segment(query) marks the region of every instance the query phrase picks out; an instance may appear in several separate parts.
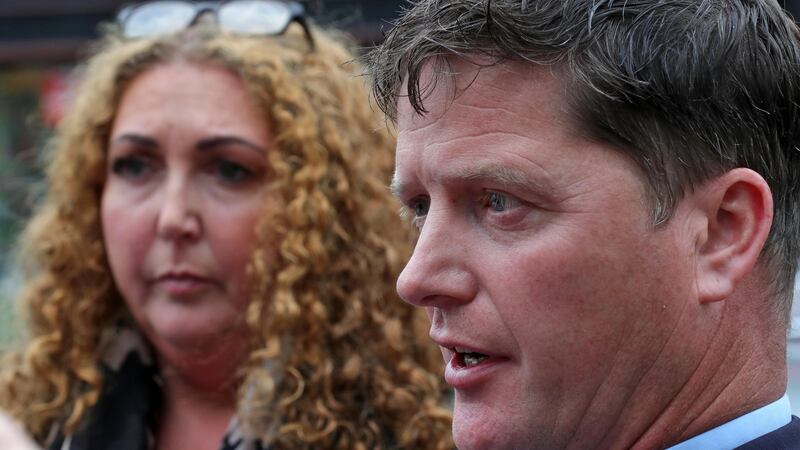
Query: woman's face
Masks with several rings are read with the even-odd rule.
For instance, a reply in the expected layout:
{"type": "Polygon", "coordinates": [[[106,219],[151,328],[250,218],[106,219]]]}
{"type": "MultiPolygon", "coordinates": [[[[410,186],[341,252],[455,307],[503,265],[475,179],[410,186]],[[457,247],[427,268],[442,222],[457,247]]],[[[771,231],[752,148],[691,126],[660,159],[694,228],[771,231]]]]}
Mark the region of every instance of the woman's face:
{"type": "Polygon", "coordinates": [[[246,268],[255,246],[255,226],[262,208],[270,137],[265,118],[251,101],[240,80],[234,73],[216,66],[178,62],[157,65],[136,77],[123,94],[108,143],[107,178],[102,194],[101,215],[105,244],[116,284],[137,323],[161,354],[210,348],[244,334],[244,310],[247,304],[246,268]]]}

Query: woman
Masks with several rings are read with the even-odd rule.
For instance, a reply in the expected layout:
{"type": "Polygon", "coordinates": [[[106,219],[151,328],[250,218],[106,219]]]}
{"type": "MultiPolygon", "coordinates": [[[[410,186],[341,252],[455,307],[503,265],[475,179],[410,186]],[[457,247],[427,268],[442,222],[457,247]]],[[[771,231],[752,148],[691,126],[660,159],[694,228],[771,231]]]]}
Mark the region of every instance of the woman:
{"type": "Polygon", "coordinates": [[[296,4],[267,1],[234,1],[209,12],[189,3],[155,2],[124,12],[120,26],[108,34],[86,66],[71,110],[58,130],[48,168],[46,200],[24,233],[22,253],[30,263],[22,297],[31,339],[4,363],[0,406],[22,422],[39,443],[53,449],[384,448],[451,448],[448,411],[441,409],[442,389],[435,374],[438,358],[426,343],[426,321],[395,298],[393,283],[408,249],[407,228],[396,223],[396,207],[385,187],[392,165],[392,143],[368,104],[359,68],[350,62],[353,56],[329,33],[307,26],[296,4]]]}

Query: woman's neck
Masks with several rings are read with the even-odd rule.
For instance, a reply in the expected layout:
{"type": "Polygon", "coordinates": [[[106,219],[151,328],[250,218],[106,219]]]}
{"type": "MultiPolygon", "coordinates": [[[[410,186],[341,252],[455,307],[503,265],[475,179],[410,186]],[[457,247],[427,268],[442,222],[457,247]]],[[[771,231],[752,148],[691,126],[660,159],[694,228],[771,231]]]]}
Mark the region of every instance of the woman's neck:
{"type": "Polygon", "coordinates": [[[223,336],[212,345],[202,348],[196,347],[190,350],[160,342],[155,345],[158,358],[164,400],[157,427],[157,450],[169,450],[195,449],[200,450],[218,450],[224,435],[235,412],[238,383],[238,372],[245,355],[244,336],[223,336]]]}
{"type": "Polygon", "coordinates": [[[173,372],[168,369],[162,371],[164,401],[159,419],[156,442],[158,450],[180,450],[185,449],[208,450],[218,450],[236,408],[236,389],[234,383],[215,391],[204,391],[189,382],[178,373],[173,372]]]}

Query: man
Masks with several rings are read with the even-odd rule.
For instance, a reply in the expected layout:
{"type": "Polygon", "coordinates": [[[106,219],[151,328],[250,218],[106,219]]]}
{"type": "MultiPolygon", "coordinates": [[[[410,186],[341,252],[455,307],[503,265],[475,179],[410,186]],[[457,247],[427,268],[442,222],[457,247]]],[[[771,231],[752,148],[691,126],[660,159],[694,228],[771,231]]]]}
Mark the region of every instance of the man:
{"type": "Polygon", "coordinates": [[[415,251],[398,281],[398,291],[405,300],[429,311],[432,339],[441,346],[446,364],[445,378],[455,391],[453,434],[459,449],[656,449],[759,449],[800,448],[800,421],[792,418],[786,398],[785,340],[800,239],[800,123],[800,44],[796,27],[774,0],[420,0],[400,19],[383,44],[370,55],[377,101],[396,124],[398,142],[394,190],[421,231],[415,251]]]}

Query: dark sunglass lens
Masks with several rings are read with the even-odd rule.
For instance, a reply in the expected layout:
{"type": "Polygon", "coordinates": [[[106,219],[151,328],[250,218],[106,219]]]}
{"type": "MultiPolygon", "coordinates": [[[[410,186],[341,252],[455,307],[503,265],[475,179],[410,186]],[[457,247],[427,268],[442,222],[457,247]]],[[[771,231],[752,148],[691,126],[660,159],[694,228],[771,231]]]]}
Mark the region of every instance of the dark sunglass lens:
{"type": "Polygon", "coordinates": [[[242,34],[269,35],[279,34],[285,29],[291,19],[291,12],[285,3],[277,1],[261,0],[239,0],[222,5],[218,14],[220,26],[231,32],[242,34]]]}
{"type": "Polygon", "coordinates": [[[195,16],[195,7],[187,2],[175,1],[160,1],[141,5],[132,10],[123,25],[123,32],[126,37],[133,38],[139,38],[160,35],[176,33],[188,27],[195,16]]]}

